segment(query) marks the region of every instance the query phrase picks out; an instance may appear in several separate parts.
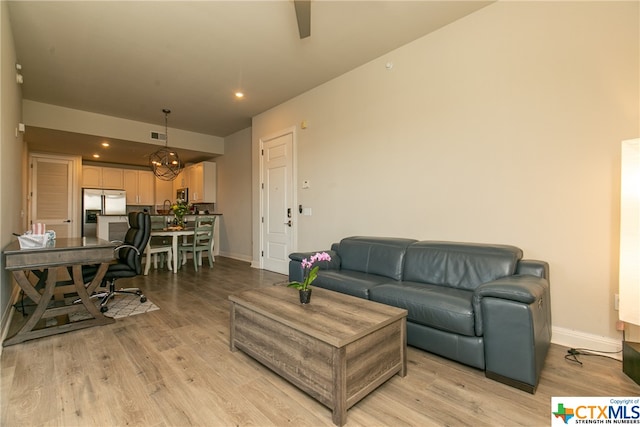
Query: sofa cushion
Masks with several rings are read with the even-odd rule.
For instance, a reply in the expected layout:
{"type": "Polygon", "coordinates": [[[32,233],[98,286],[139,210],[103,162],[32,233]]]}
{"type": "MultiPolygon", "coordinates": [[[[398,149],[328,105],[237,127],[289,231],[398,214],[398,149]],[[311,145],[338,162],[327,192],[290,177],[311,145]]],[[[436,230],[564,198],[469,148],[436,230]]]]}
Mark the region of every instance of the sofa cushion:
{"type": "Polygon", "coordinates": [[[319,270],[317,279],[313,282],[313,286],[319,287],[366,299],[369,299],[369,290],[373,287],[381,283],[389,283],[388,277],[354,271],[346,270],[337,271],[335,270],[319,270]]]}
{"type": "Polygon", "coordinates": [[[341,258],[341,269],[356,271],[384,276],[396,280],[401,280],[402,276],[405,252],[407,247],[417,241],[412,239],[373,237],[364,237],[349,237],[341,240],[338,252],[341,258]]]}
{"type": "Polygon", "coordinates": [[[402,281],[396,284],[385,283],[371,288],[369,292],[369,299],[378,302],[394,306],[408,310],[407,321],[417,323],[437,329],[467,336],[475,336],[474,315],[472,304],[473,291],[420,283],[402,281]]]}
{"type": "Polygon", "coordinates": [[[463,289],[472,290],[481,284],[507,276],[513,275],[522,256],[522,251],[515,246],[430,241],[422,241],[413,244],[407,248],[403,276],[404,281],[420,282],[463,289]]]}

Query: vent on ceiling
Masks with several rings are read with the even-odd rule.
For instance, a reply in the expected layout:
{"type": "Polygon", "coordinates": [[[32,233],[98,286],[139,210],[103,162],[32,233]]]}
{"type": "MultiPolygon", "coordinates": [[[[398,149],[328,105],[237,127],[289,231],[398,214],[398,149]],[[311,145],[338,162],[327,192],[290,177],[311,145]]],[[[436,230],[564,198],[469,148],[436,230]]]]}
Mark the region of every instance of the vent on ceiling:
{"type": "Polygon", "coordinates": [[[157,141],[166,141],[166,135],[167,134],[158,132],[152,131],[150,133],[150,139],[157,141]]]}

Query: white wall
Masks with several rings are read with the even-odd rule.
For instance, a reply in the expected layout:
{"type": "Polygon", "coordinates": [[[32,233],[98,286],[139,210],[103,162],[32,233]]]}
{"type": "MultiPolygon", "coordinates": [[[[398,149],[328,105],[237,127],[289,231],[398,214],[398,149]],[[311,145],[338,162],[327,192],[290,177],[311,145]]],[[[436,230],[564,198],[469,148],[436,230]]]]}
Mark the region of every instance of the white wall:
{"type": "MultiPolygon", "coordinates": [[[[13,37],[8,12],[7,2],[3,0],[0,4],[0,143],[0,204],[3,208],[0,212],[0,247],[3,248],[16,238],[11,233],[23,231],[26,227],[24,218],[21,214],[25,208],[26,183],[23,171],[23,166],[26,161],[26,149],[21,133],[16,133],[16,129],[21,119],[21,104],[22,96],[20,87],[16,82],[16,70],[15,65],[17,61],[13,37]]],[[[14,289],[12,276],[4,269],[4,256],[0,261],[0,326],[3,332],[7,323],[11,305],[11,295],[14,289]]]]}
{"type": "MultiPolygon", "coordinates": [[[[125,119],[79,110],[28,100],[23,100],[24,121],[26,125],[31,126],[90,135],[94,135],[163,146],[165,143],[157,143],[149,139],[149,133],[152,129],[162,133],[166,129],[160,124],[152,124],[125,119]]],[[[182,130],[168,127],[171,137],[171,143],[173,147],[194,150],[214,154],[224,154],[224,139],[220,137],[182,130]]]]}
{"type": "MultiPolygon", "coordinates": [[[[610,345],[622,337],[615,329],[617,315],[613,308],[613,296],[617,289],[620,141],[639,136],[639,2],[498,2],[260,115],[253,119],[253,240],[259,243],[258,139],[306,120],[309,128],[298,132],[297,181],[310,180],[311,189],[297,189],[298,202],[313,209],[313,217],[298,217],[298,250],[324,249],[348,235],[373,235],[512,244],[523,248],[526,257],[550,262],[554,335],[556,343],[577,333],[610,345]]],[[[256,242],[252,255],[257,261],[260,248],[256,242]]]]}
{"type": "Polygon", "coordinates": [[[220,238],[219,247],[221,255],[247,261],[252,260],[251,210],[251,128],[246,128],[225,138],[224,155],[215,159],[217,166],[217,182],[218,188],[216,208],[216,212],[222,212],[223,216],[219,217],[220,223],[220,238]]]}

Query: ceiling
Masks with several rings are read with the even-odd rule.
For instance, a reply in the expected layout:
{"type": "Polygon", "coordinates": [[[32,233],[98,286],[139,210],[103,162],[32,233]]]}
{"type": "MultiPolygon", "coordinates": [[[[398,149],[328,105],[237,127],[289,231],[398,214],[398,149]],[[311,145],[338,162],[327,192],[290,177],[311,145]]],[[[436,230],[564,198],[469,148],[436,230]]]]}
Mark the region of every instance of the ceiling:
{"type": "MultiPolygon", "coordinates": [[[[234,1],[22,1],[9,0],[9,14],[18,58],[24,79],[22,94],[24,99],[148,123],[164,125],[163,108],[170,108],[169,127],[223,137],[250,126],[252,117],[420,37],[438,29],[491,3],[484,1],[341,1],[312,0],[311,5],[311,37],[299,39],[294,3],[290,0],[234,1]],[[236,91],[245,92],[243,100],[233,96],[236,91]]],[[[54,152],[72,151],[90,161],[87,139],[101,140],[100,136],[74,135],[27,127],[25,137],[31,149],[54,152]]],[[[110,140],[113,149],[101,161],[146,165],[146,160],[121,155],[132,149],[147,154],[154,146],[125,141],[110,140]]],[[[204,157],[205,153],[181,153],[181,156],[204,157]]]]}

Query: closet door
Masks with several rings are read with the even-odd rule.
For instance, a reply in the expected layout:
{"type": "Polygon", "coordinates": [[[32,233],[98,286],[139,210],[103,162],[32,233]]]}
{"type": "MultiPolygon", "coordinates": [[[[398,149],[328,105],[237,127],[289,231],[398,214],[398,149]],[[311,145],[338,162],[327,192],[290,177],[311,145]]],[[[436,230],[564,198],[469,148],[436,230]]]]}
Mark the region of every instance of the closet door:
{"type": "Polygon", "coordinates": [[[47,230],[54,230],[57,237],[76,237],[76,228],[74,211],[74,171],[75,163],[73,159],[61,157],[31,155],[31,208],[30,223],[44,223],[47,230]]]}

